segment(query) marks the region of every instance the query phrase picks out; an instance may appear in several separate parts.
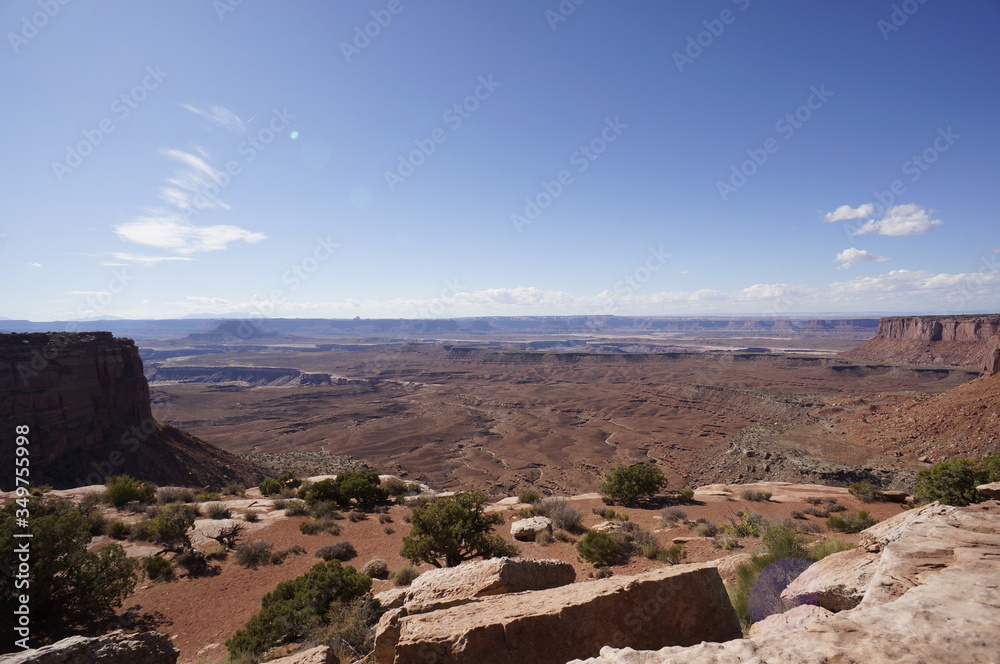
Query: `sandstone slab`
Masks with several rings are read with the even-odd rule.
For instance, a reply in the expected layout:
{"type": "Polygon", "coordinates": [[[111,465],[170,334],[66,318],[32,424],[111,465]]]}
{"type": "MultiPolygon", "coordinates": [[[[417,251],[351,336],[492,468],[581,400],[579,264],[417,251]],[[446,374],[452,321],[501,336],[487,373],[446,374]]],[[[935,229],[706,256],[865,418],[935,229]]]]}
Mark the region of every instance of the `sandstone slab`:
{"type": "Polygon", "coordinates": [[[804,629],[810,624],[834,614],[830,611],[820,606],[808,605],[802,605],[780,614],[774,614],[752,625],[748,635],[752,638],[782,638],[804,629]]]}
{"type": "Polygon", "coordinates": [[[511,525],[511,535],[516,539],[524,541],[534,541],[538,535],[544,532],[552,532],[552,523],[551,519],[541,516],[536,516],[515,521],[511,525]]]}
{"type": "Polygon", "coordinates": [[[833,613],[854,608],[862,601],[878,566],[879,555],[861,548],[850,550],[830,555],[812,565],[790,583],[786,589],[781,593],[781,597],[787,606],[816,605],[833,613]]]}
{"type": "Polygon", "coordinates": [[[121,629],[96,637],[73,636],[41,648],[24,651],[17,654],[0,657],[4,664],[175,664],[180,653],[167,636],[154,631],[135,633],[127,633],[121,629]]]}
{"type": "Polygon", "coordinates": [[[339,660],[330,649],[328,645],[319,646],[288,656],[273,660],[269,660],[266,664],[335,664],[339,660]]]}
{"type": "Polygon", "coordinates": [[[993,483],[985,484],[977,486],[977,490],[982,494],[987,497],[994,500],[1000,500],[1000,482],[995,482],[993,483]]]}
{"type": "Polygon", "coordinates": [[[693,644],[705,640],[723,640],[740,635],[740,628],[716,568],[712,564],[678,565],[631,577],[614,577],[546,590],[483,598],[472,604],[403,618],[399,620],[400,634],[395,653],[394,664],[526,664],[563,664],[568,657],[596,655],[603,644],[652,648],[670,644],[693,644]]]}

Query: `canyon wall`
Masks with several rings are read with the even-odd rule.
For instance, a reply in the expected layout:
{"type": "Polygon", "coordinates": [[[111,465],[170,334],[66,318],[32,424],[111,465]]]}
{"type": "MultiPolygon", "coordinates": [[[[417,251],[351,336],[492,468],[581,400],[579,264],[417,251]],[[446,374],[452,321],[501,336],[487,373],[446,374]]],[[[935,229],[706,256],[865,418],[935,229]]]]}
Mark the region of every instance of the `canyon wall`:
{"type": "Polygon", "coordinates": [[[1000,314],[977,315],[891,317],[881,318],[876,336],[843,355],[856,360],[905,363],[954,365],[980,369],[987,375],[996,374],[1000,360],[997,343],[1000,338],[1000,314]]]}
{"type": "MultiPolygon", "coordinates": [[[[27,427],[30,480],[33,485],[50,484],[59,488],[104,482],[109,475],[127,473],[162,484],[204,485],[233,481],[251,482],[259,475],[252,465],[179,430],[156,422],[151,415],[149,392],[138,350],[131,339],[114,338],[110,332],[0,334],[0,456],[5,467],[14,465],[17,427],[27,427]]],[[[0,476],[0,488],[13,489],[14,472],[0,476]]]]}

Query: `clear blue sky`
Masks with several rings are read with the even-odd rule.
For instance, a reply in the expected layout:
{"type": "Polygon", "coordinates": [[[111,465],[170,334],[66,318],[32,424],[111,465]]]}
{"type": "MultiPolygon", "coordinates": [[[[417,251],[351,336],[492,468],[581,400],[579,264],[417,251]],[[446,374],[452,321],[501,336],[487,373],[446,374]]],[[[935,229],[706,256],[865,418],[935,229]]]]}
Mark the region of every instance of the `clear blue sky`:
{"type": "Polygon", "coordinates": [[[503,2],[285,2],[185,0],[157,3],[12,0],[1,9],[3,85],[0,238],[1,316],[37,320],[241,313],[295,317],[405,317],[593,313],[658,315],[997,311],[1000,307],[1000,239],[998,233],[1000,5],[992,0],[781,2],[717,0],[703,2],[507,0],[503,2]]]}

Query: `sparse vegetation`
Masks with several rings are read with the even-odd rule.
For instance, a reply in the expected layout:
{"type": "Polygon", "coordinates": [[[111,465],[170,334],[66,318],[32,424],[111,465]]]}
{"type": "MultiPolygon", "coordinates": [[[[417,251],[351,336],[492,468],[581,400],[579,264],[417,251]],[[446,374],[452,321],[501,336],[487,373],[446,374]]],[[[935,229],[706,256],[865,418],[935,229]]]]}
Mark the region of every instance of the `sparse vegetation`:
{"type": "Polygon", "coordinates": [[[824,498],[814,496],[810,496],[805,499],[805,502],[811,505],[818,505],[824,502],[824,498]]]}
{"type": "Polygon", "coordinates": [[[199,503],[208,502],[217,502],[221,500],[220,494],[216,492],[204,491],[197,494],[194,501],[199,503]]]}
{"type": "Polygon", "coordinates": [[[787,585],[813,562],[813,556],[803,547],[802,536],[790,528],[771,524],[762,535],[767,552],[755,555],[748,561],[737,566],[737,579],[728,589],[732,603],[741,622],[745,626],[761,620],[771,614],[786,611],[780,595],[787,585]]]}
{"type": "Polygon", "coordinates": [[[729,517],[730,523],[725,525],[722,529],[726,532],[741,538],[746,537],[762,537],[770,523],[760,513],[747,511],[740,511],[734,516],[729,517]]]}
{"type": "Polygon", "coordinates": [[[352,543],[348,541],[342,541],[329,545],[323,546],[316,550],[315,555],[325,561],[335,560],[346,561],[356,557],[357,553],[352,543]]]}
{"type": "Polygon", "coordinates": [[[982,484],[1000,481],[1000,455],[985,458],[980,461],[959,458],[942,461],[929,468],[923,469],[917,472],[914,493],[917,504],[923,504],[935,501],[954,506],[965,506],[983,501],[986,497],[979,493],[976,487],[982,484]]]}
{"type": "Polygon", "coordinates": [[[219,520],[230,518],[231,514],[225,504],[221,502],[212,502],[204,505],[202,509],[205,516],[211,519],[219,520]]]}
{"type": "Polygon", "coordinates": [[[353,504],[362,509],[367,509],[386,501],[390,495],[388,490],[381,485],[379,475],[372,471],[344,471],[335,478],[324,479],[308,486],[303,493],[304,499],[311,504],[319,502],[334,502],[342,508],[348,508],[353,504]]]}
{"type": "Polygon", "coordinates": [[[684,548],[683,544],[678,543],[667,547],[659,548],[656,553],[655,557],[659,562],[671,565],[681,564],[687,558],[687,553],[684,548]]]}
{"type": "Polygon", "coordinates": [[[246,522],[253,523],[258,522],[260,518],[259,514],[256,510],[248,509],[244,515],[244,519],[246,522]]]}
{"type": "Polygon", "coordinates": [[[882,492],[868,482],[856,482],[850,484],[849,489],[850,494],[862,502],[867,503],[878,502],[883,500],[882,492]]]}
{"type": "Polygon", "coordinates": [[[267,540],[260,539],[246,542],[240,544],[235,547],[234,554],[235,559],[238,564],[244,567],[255,568],[259,566],[270,562],[273,545],[267,540]]]}
{"type": "Polygon", "coordinates": [[[714,537],[718,532],[718,528],[716,525],[706,521],[702,521],[695,523],[692,527],[692,532],[695,536],[702,537],[714,537]]]}
{"type": "Polygon", "coordinates": [[[156,501],[161,504],[180,503],[190,503],[195,502],[195,494],[191,489],[174,487],[165,487],[158,489],[156,495],[156,501]]]}
{"type": "Polygon", "coordinates": [[[537,545],[541,546],[547,546],[553,543],[555,540],[553,533],[548,530],[543,530],[537,533],[534,540],[537,545]]]}
{"type": "Polygon", "coordinates": [[[824,507],[825,511],[829,513],[842,512],[847,510],[847,507],[842,504],[835,498],[830,497],[826,499],[824,503],[824,507]]]}
{"type": "Polygon", "coordinates": [[[626,562],[633,547],[625,533],[610,533],[595,531],[589,531],[577,541],[577,551],[580,558],[586,562],[592,563],[598,566],[609,566],[626,562]]]}
{"type": "Polygon", "coordinates": [[[165,581],[173,578],[173,566],[171,562],[160,555],[148,557],[143,560],[143,569],[147,578],[153,581],[165,581]]]}
{"type": "Polygon", "coordinates": [[[815,542],[812,548],[812,556],[814,560],[819,560],[833,554],[853,549],[855,545],[849,542],[838,540],[823,540],[815,542]]]}
{"type": "Polygon", "coordinates": [[[106,498],[108,502],[119,509],[129,503],[147,503],[152,501],[156,493],[155,485],[138,480],[128,475],[117,475],[109,478],[105,484],[106,498]]]}
{"type": "Polygon", "coordinates": [[[731,550],[740,546],[739,541],[740,540],[733,535],[727,534],[723,534],[715,537],[713,544],[714,548],[725,550],[731,550]]]}
{"type": "Polygon", "coordinates": [[[478,557],[485,558],[516,555],[518,549],[498,535],[492,534],[493,527],[504,524],[504,515],[497,513],[485,514],[485,495],[481,492],[459,492],[450,497],[441,498],[413,510],[411,515],[412,525],[411,531],[403,540],[402,555],[413,563],[426,562],[438,567],[452,567],[464,561],[478,557]]]}
{"type": "Polygon", "coordinates": [[[571,532],[582,532],[582,514],[565,499],[550,497],[542,500],[535,505],[535,512],[552,520],[553,527],[571,532]]]}
{"type": "Polygon", "coordinates": [[[395,477],[390,477],[382,481],[381,485],[385,490],[388,496],[401,496],[407,494],[407,484],[402,479],[395,477]]]}
{"type": "Polygon", "coordinates": [[[633,506],[652,501],[660,491],[666,487],[667,481],[658,467],[644,464],[636,464],[631,466],[614,468],[600,486],[599,491],[612,501],[616,503],[628,506],[633,506]]]}
{"type": "Polygon", "coordinates": [[[592,578],[599,580],[600,579],[608,578],[614,575],[613,571],[610,567],[604,566],[598,566],[593,570],[592,574],[592,578]]]}
{"type": "Polygon", "coordinates": [[[869,512],[865,510],[860,510],[859,512],[833,515],[827,520],[826,525],[830,530],[847,533],[857,533],[879,522],[870,516],[869,512]]]}
{"type": "MultiPolygon", "coordinates": [[[[171,504],[159,511],[152,519],[147,521],[153,540],[167,549],[176,552],[181,552],[191,549],[191,544],[188,532],[193,526],[198,514],[197,509],[191,505],[181,504],[171,504]]],[[[140,524],[135,524],[132,528],[133,537],[138,533],[140,524]]]]}
{"type": "Polygon", "coordinates": [[[757,502],[768,502],[772,496],[772,492],[761,490],[745,490],[740,493],[742,500],[757,502]]]}
{"type": "Polygon", "coordinates": [[[412,565],[405,565],[393,570],[390,574],[390,578],[396,586],[409,586],[421,573],[419,569],[412,565]]]}
{"type": "Polygon", "coordinates": [[[598,507],[592,508],[593,513],[608,521],[614,521],[625,522],[629,520],[629,515],[624,512],[617,512],[613,509],[605,506],[606,507],[598,507]]]}
{"type": "Polygon", "coordinates": [[[380,558],[376,558],[369,561],[362,567],[361,572],[362,573],[374,579],[387,579],[389,572],[386,561],[380,558]]]}
{"type": "Polygon", "coordinates": [[[688,516],[685,510],[679,507],[674,506],[665,508],[660,515],[660,522],[665,527],[669,527],[686,521],[688,516]]]}
{"type": "Polygon", "coordinates": [[[539,501],[539,497],[534,491],[530,490],[523,490],[518,495],[518,499],[520,503],[532,504],[539,501]]]}
{"type": "Polygon", "coordinates": [[[371,587],[371,579],[349,566],[342,566],[338,560],[318,563],[305,574],[294,579],[280,582],[273,591],[265,595],[261,602],[261,611],[249,620],[246,626],[225,643],[234,660],[246,655],[260,655],[284,639],[302,638],[331,624],[332,620],[343,618],[343,609],[368,593],[371,587]]]}
{"type": "Polygon", "coordinates": [[[368,516],[365,512],[355,510],[348,513],[348,520],[352,523],[354,523],[362,521],[367,520],[368,516]]]}
{"type": "Polygon", "coordinates": [[[286,516],[292,517],[297,516],[307,516],[311,513],[308,506],[303,500],[288,500],[284,507],[286,516]]]}

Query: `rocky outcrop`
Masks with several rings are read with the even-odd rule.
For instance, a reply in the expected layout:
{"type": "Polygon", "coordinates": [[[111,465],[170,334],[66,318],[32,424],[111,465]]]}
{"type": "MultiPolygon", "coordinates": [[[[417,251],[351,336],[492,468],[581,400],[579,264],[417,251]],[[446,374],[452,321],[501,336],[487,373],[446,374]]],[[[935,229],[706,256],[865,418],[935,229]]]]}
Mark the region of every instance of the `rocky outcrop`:
{"type": "MultiPolygon", "coordinates": [[[[864,598],[856,608],[825,617],[815,612],[795,627],[797,614],[772,619],[794,631],[763,628],[749,638],[685,648],[675,647],[643,651],[605,647],[598,658],[583,660],[588,664],[747,664],[754,662],[785,664],[828,661],[843,664],[884,664],[904,662],[947,662],[951,664],[977,664],[996,661],[1000,645],[1000,585],[996,581],[1000,572],[1000,503],[989,502],[958,509],[938,505],[901,514],[865,532],[862,540],[871,553],[882,553],[874,563],[864,598]]],[[[806,606],[793,611],[806,613],[806,606]]],[[[578,659],[569,664],[583,664],[578,659]]]]}
{"type": "Polygon", "coordinates": [[[495,558],[463,564],[456,567],[431,570],[423,573],[406,589],[399,592],[392,590],[381,593],[377,596],[383,608],[389,609],[381,618],[376,628],[375,645],[375,658],[379,663],[392,663],[401,632],[400,621],[404,617],[470,603],[478,598],[554,588],[573,583],[576,572],[571,564],[557,560],[535,560],[519,558],[495,558]]]}
{"type": "Polygon", "coordinates": [[[567,658],[596,655],[603,644],[649,648],[728,639],[740,635],[739,625],[717,570],[710,563],[669,567],[631,577],[618,577],[569,585],[558,588],[483,598],[471,604],[402,618],[399,622],[400,632],[393,662],[397,664],[525,664],[563,664],[567,658]]]}
{"type": "Polygon", "coordinates": [[[874,572],[874,567],[878,560],[878,555],[861,548],[830,555],[809,567],[788,585],[781,594],[782,599],[788,607],[809,606],[817,606],[832,612],[838,612],[856,607],[863,599],[874,572]]]}
{"type": "Polygon", "coordinates": [[[273,660],[269,660],[266,664],[335,664],[340,661],[331,650],[328,645],[319,646],[288,656],[273,660]]]}
{"type": "Polygon", "coordinates": [[[534,541],[538,535],[544,532],[552,533],[552,522],[550,518],[539,516],[521,519],[512,523],[510,531],[512,536],[516,539],[524,541],[534,541]]]}
{"type": "MultiPolygon", "coordinates": [[[[988,362],[984,355],[989,343],[996,353],[996,339],[1000,333],[1000,314],[979,315],[891,317],[881,318],[876,336],[843,355],[856,360],[905,363],[954,365],[981,368],[988,362]]],[[[995,372],[1000,359],[992,355],[990,364],[995,372]]]]}
{"type": "MultiPolygon", "coordinates": [[[[12,432],[19,426],[27,428],[30,450],[32,482],[62,488],[103,483],[108,476],[127,473],[162,484],[203,485],[239,481],[246,483],[260,481],[254,466],[179,430],[156,422],[151,415],[148,386],[137,349],[132,340],[117,338],[106,332],[0,335],[0,429],[12,432]]],[[[0,455],[13,460],[15,436],[4,436],[0,438],[0,455]]],[[[13,473],[0,477],[0,488],[12,489],[13,473]]]]}
{"type": "Polygon", "coordinates": [[[24,651],[17,654],[0,657],[5,664],[176,664],[180,653],[167,636],[154,631],[135,633],[127,633],[122,630],[117,630],[98,637],[73,636],[41,648],[24,651]]]}
{"type": "Polygon", "coordinates": [[[977,486],[977,491],[992,500],[1000,500],[1000,482],[986,484],[977,486]]]}
{"type": "Polygon", "coordinates": [[[987,344],[983,352],[981,366],[982,376],[992,376],[1000,373],[1000,335],[991,338],[987,344]]]}
{"type": "Polygon", "coordinates": [[[752,625],[749,632],[749,638],[781,638],[805,628],[812,623],[830,616],[832,612],[819,606],[805,604],[779,614],[774,614],[752,625]]]}

